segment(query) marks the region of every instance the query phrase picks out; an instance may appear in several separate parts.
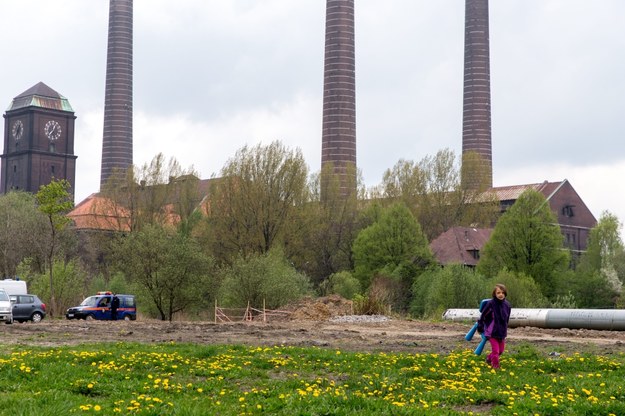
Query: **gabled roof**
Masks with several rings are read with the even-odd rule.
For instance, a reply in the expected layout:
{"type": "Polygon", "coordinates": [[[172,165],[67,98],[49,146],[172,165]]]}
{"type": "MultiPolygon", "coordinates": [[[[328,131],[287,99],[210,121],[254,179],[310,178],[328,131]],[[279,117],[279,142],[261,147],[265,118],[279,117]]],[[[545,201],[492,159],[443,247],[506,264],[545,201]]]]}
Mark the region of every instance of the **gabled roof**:
{"type": "Polygon", "coordinates": [[[452,264],[459,264],[471,266],[476,266],[479,260],[479,253],[490,237],[493,229],[486,229],[467,227],[452,227],[431,242],[430,247],[439,264],[443,265],[452,264]]]}
{"type": "Polygon", "coordinates": [[[66,215],[74,222],[74,227],[78,229],[87,230],[118,231],[130,231],[130,211],[119,205],[115,206],[109,199],[94,193],[89,196],[74,207],[74,209],[66,215]]]}
{"type": "Polygon", "coordinates": [[[37,84],[15,97],[7,110],[10,111],[28,107],[35,107],[72,112],[74,112],[68,100],[57,92],[42,82],[37,83],[37,84]]]}
{"type": "Polygon", "coordinates": [[[535,190],[543,194],[548,200],[558,188],[564,183],[569,181],[565,180],[561,182],[551,182],[545,181],[541,183],[495,187],[486,192],[494,192],[494,193],[498,201],[516,201],[523,192],[529,189],[535,190]]]}
{"type": "MultiPolygon", "coordinates": [[[[131,227],[131,211],[126,207],[98,193],[93,193],[74,207],[74,209],[66,215],[72,220],[76,229],[85,230],[116,231],[129,231],[131,227]]],[[[159,213],[160,222],[170,225],[179,223],[180,217],[176,212],[176,200],[181,197],[179,193],[180,188],[176,188],[164,203],[159,213]]],[[[208,196],[211,182],[217,179],[205,179],[197,181],[195,192],[195,208],[206,214],[209,209],[209,200],[208,196]]],[[[188,175],[170,179],[179,184],[196,177],[188,175]]]]}

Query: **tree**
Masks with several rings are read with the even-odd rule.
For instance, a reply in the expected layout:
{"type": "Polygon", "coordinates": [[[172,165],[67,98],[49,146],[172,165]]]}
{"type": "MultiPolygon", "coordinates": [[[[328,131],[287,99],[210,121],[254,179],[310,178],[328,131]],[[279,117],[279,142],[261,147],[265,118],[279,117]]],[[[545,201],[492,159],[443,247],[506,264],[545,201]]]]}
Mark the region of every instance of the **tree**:
{"type": "Polygon", "coordinates": [[[49,314],[53,317],[56,310],[56,304],[53,275],[53,261],[57,246],[59,232],[61,231],[69,224],[70,220],[66,215],[73,207],[73,203],[72,196],[69,191],[71,187],[70,183],[64,179],[59,180],[53,180],[47,185],[42,185],[37,193],[35,197],[38,205],[38,209],[46,216],[48,220],[50,236],[49,241],[49,246],[47,252],[47,265],[49,272],[50,296],[50,302],[51,306],[49,314]]]}
{"type": "Polygon", "coordinates": [[[472,151],[467,151],[462,154],[461,180],[463,189],[476,191],[480,193],[485,191],[492,186],[492,172],[491,163],[483,158],[478,152],[472,151]]]}
{"type": "Polygon", "coordinates": [[[355,263],[354,275],[359,279],[364,289],[368,288],[374,275],[382,270],[393,271],[398,267],[414,264],[424,267],[430,264],[433,260],[433,256],[430,250],[428,242],[418,223],[403,203],[396,203],[383,211],[379,220],[361,231],[354,242],[353,248],[355,263]]]}
{"type": "Polygon", "coordinates": [[[570,256],[563,246],[563,238],[555,214],[551,211],[548,203],[542,194],[530,189],[522,193],[517,200],[507,212],[503,214],[495,227],[491,236],[482,251],[480,260],[478,264],[478,270],[489,278],[495,277],[500,270],[506,269],[512,272],[529,276],[539,285],[543,294],[549,298],[555,296],[555,283],[557,276],[568,268],[570,256]]]}
{"type": "Polygon", "coordinates": [[[147,225],[155,224],[172,226],[180,224],[185,224],[196,210],[203,196],[198,193],[199,178],[192,166],[184,170],[175,158],[171,158],[167,162],[163,153],[159,153],[151,161],[138,168],[133,166],[124,171],[116,171],[110,176],[101,193],[105,198],[102,203],[107,205],[97,208],[102,211],[110,212],[109,217],[116,221],[116,229],[120,231],[136,231],[147,225]]]}
{"type": "Polygon", "coordinates": [[[239,150],[233,158],[227,162],[221,172],[222,177],[215,181],[211,193],[209,219],[209,234],[212,238],[213,251],[220,262],[228,263],[240,255],[246,257],[252,254],[267,253],[276,243],[283,244],[289,237],[293,238],[293,229],[288,228],[298,223],[293,222],[299,207],[308,202],[307,181],[308,170],[300,150],[290,151],[277,141],[267,146],[258,145],[252,149],[246,146],[239,150]]]}
{"type": "Polygon", "coordinates": [[[589,232],[588,244],[586,252],[582,254],[579,264],[576,269],[574,279],[575,296],[584,307],[614,307],[618,297],[622,295],[625,278],[625,249],[620,234],[621,224],[616,216],[604,210],[596,226],[589,232]]]}
{"type": "Polygon", "coordinates": [[[47,218],[37,209],[34,194],[18,191],[12,191],[0,197],[0,246],[0,272],[4,278],[12,278],[17,275],[16,268],[24,258],[35,258],[42,259],[41,245],[47,241],[47,218]]]}
{"type": "MultiPolygon", "coordinates": [[[[363,222],[359,210],[360,205],[358,193],[345,194],[341,191],[339,176],[326,172],[332,169],[331,162],[323,165],[321,174],[314,175],[310,183],[311,202],[301,208],[301,217],[305,218],[306,230],[300,234],[302,247],[297,247],[302,256],[291,256],[299,261],[299,268],[305,270],[315,283],[321,283],[332,274],[353,269],[353,262],[352,245],[358,233],[363,227],[363,222]],[[321,198],[321,180],[325,181],[324,190],[324,198],[321,198]]],[[[293,254],[292,244],[288,246],[289,254],[293,254]]],[[[358,174],[359,182],[362,184],[362,176],[358,174]]],[[[361,184],[360,193],[364,192],[361,184]]],[[[352,177],[352,173],[347,176],[352,177]]]]}
{"type": "MultiPolygon", "coordinates": [[[[57,258],[53,261],[55,298],[58,310],[64,310],[72,306],[76,306],[80,302],[89,294],[87,287],[88,281],[88,274],[82,267],[78,259],[73,259],[66,261],[57,258]]],[[[51,299],[50,286],[46,274],[40,274],[33,271],[34,268],[29,264],[29,260],[25,260],[18,268],[23,278],[28,281],[29,292],[38,294],[41,299],[51,299]]]]}
{"type": "Polygon", "coordinates": [[[156,225],[147,225],[140,230],[120,238],[115,246],[114,253],[119,271],[124,273],[130,281],[142,287],[156,309],[161,320],[172,320],[175,313],[182,312],[200,302],[206,302],[216,290],[216,284],[212,277],[212,260],[204,255],[196,242],[190,237],[156,225]]]}
{"type": "MultiPolygon", "coordinates": [[[[463,186],[460,176],[460,168],[455,154],[448,149],[440,150],[434,157],[427,156],[417,163],[401,159],[393,168],[384,172],[381,197],[393,201],[399,200],[404,202],[418,220],[430,241],[445,231],[454,226],[490,227],[497,217],[499,209],[497,200],[482,187],[476,188],[463,186]]],[[[466,166],[481,165],[473,163],[471,158],[466,157],[466,166]]]]}

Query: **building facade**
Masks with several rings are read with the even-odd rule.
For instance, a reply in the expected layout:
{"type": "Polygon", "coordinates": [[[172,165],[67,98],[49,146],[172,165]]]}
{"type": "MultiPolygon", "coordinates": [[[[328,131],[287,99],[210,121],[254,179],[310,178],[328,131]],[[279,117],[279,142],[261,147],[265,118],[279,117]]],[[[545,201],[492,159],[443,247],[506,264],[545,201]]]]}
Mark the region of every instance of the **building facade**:
{"type": "MultiPolygon", "coordinates": [[[[556,216],[557,225],[562,233],[564,247],[570,250],[574,258],[578,258],[587,249],[589,233],[597,225],[597,220],[568,180],[557,182],[551,182],[545,181],[540,183],[495,187],[486,192],[498,199],[501,214],[505,213],[526,190],[535,190],[544,196],[551,210],[556,216]]],[[[444,265],[457,263],[472,267],[476,266],[479,260],[481,250],[490,237],[492,229],[483,229],[467,227],[452,227],[431,242],[430,246],[439,264],[444,265]]]]}

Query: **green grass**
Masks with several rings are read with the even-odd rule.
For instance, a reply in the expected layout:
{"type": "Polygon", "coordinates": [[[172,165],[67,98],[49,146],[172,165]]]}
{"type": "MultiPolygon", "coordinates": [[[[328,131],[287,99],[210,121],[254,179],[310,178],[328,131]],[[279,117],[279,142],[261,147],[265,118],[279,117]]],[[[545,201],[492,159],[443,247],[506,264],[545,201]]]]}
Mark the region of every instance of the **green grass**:
{"type": "Polygon", "coordinates": [[[317,348],[224,346],[213,346],[182,344],[155,344],[110,343],[106,344],[51,348],[3,346],[0,355],[0,415],[89,415],[93,414],[148,415],[390,415],[515,415],[625,415],[625,391],[623,385],[625,356],[619,353],[609,357],[584,354],[562,354],[553,358],[526,345],[502,358],[502,370],[495,372],[469,349],[446,354],[356,353],[317,348]]]}

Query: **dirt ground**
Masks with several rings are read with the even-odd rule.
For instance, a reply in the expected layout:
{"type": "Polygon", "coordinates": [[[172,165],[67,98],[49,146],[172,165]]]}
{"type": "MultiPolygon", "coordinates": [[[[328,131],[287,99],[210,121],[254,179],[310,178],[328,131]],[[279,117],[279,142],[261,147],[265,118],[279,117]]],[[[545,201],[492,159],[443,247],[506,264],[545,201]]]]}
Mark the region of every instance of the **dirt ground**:
{"type": "MultiPolygon", "coordinates": [[[[149,343],[171,342],[209,344],[239,344],[265,346],[279,345],[302,346],[312,346],[353,351],[420,352],[443,353],[466,348],[474,348],[477,344],[477,336],[473,342],[464,341],[464,336],[471,325],[456,323],[438,323],[393,319],[387,322],[369,323],[341,323],[294,320],[267,323],[257,322],[215,324],[211,322],[168,322],[139,320],[129,322],[45,320],[38,324],[29,323],[0,326],[0,344],[54,346],[108,341],[113,342],[121,341],[149,343]]],[[[512,328],[509,333],[508,346],[511,351],[528,343],[544,353],[553,351],[563,353],[579,352],[608,353],[625,352],[625,333],[609,331],[521,328],[512,328]]]]}
{"type": "MultiPolygon", "coordinates": [[[[97,321],[46,319],[39,323],[18,323],[0,326],[0,344],[11,345],[46,346],[75,345],[84,343],[121,341],[128,342],[155,343],[168,342],[210,344],[239,344],[259,346],[285,345],[307,347],[312,346],[353,351],[413,352],[443,353],[468,348],[472,349],[478,344],[479,336],[469,343],[463,338],[471,326],[470,323],[431,322],[393,318],[383,322],[334,322],[337,316],[349,315],[351,305],[339,300],[326,298],[294,305],[286,317],[269,316],[265,322],[258,316],[252,321],[226,322],[222,323],[189,321],[181,322],[168,322],[139,318],[135,321],[97,321]]],[[[547,354],[551,352],[564,353],[582,352],[606,354],[625,353],[625,331],[606,331],[578,329],[542,329],[525,327],[509,329],[508,350],[514,352],[530,345],[541,353],[547,354]]]]}

